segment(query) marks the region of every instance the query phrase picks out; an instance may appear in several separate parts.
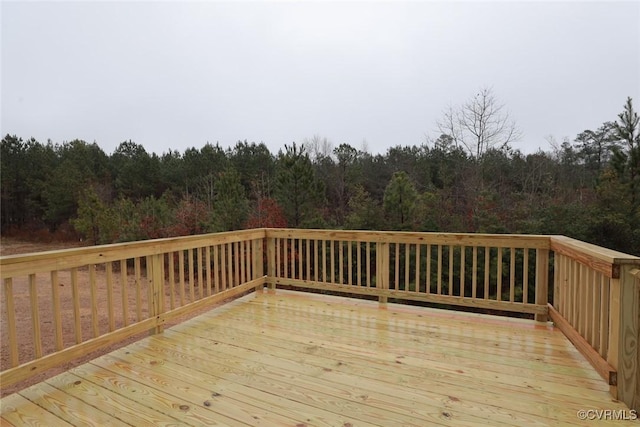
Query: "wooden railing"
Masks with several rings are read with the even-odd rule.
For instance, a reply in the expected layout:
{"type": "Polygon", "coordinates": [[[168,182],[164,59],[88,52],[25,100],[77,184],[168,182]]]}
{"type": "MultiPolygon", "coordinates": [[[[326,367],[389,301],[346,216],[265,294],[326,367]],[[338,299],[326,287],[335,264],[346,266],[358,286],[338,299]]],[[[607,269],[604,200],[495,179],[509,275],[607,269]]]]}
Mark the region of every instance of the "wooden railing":
{"type": "Polygon", "coordinates": [[[2,310],[2,370],[0,380],[3,388],[85,354],[147,331],[159,333],[165,323],[225,299],[265,286],[287,286],[373,297],[384,303],[388,301],[422,301],[447,307],[462,306],[488,311],[519,313],[545,322],[548,315],[610,384],[612,394],[634,409],[640,409],[639,353],[640,259],[560,236],[454,234],[282,229],[258,229],[4,257],[0,258],[1,277],[3,281],[2,310]]]}
{"type": "Polygon", "coordinates": [[[416,300],[434,303],[533,314],[540,320],[546,320],[547,306],[549,239],[544,236],[456,234],[305,230],[269,229],[267,233],[269,261],[267,282],[279,285],[291,285],[300,287],[375,296],[384,301],[389,298],[400,300],[416,300]]]}
{"type": "Polygon", "coordinates": [[[638,348],[640,339],[640,258],[613,251],[562,236],[551,236],[550,246],[554,254],[554,282],[553,303],[550,307],[550,316],[555,323],[585,356],[610,386],[612,395],[636,410],[640,410],[640,352],[638,348]]]}
{"type": "Polygon", "coordinates": [[[2,257],[0,261],[1,275],[4,285],[2,319],[2,370],[0,384],[6,387],[89,352],[115,343],[145,331],[160,332],[166,322],[264,284],[263,261],[264,230],[245,231],[147,241],[2,257]]]}

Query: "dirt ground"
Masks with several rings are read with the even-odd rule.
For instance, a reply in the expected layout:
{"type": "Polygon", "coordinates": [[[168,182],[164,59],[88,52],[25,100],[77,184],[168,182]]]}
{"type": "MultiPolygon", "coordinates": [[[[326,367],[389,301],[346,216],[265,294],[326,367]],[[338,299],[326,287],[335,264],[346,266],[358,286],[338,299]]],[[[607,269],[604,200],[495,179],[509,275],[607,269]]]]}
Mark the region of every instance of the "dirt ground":
{"type": "MultiPolygon", "coordinates": [[[[123,326],[125,317],[132,323],[140,316],[141,320],[148,316],[146,282],[144,277],[137,283],[133,269],[127,269],[127,280],[124,286],[120,281],[119,264],[115,264],[113,274],[113,284],[111,290],[113,306],[113,322],[116,328],[123,326]],[[126,299],[129,309],[124,313],[123,307],[126,299]]],[[[19,363],[24,363],[34,358],[35,350],[28,277],[18,277],[13,279],[13,293],[17,334],[19,363]]],[[[36,274],[36,281],[38,300],[38,314],[41,331],[41,341],[43,356],[55,351],[52,280],[50,274],[36,274]]],[[[74,344],[78,338],[75,323],[72,284],[72,275],[70,271],[59,271],[57,279],[57,290],[59,298],[64,348],[74,344]]],[[[149,334],[143,333],[97,351],[90,353],[34,377],[26,381],[7,387],[0,386],[0,397],[13,393],[31,385],[44,380],[146,336],[149,334]]],[[[92,338],[95,332],[91,311],[91,295],[88,267],[77,270],[77,286],[80,303],[79,310],[81,327],[80,332],[82,341],[92,338]]],[[[0,255],[4,256],[61,249],[81,246],[81,243],[32,243],[18,240],[1,238],[0,243],[0,255]]],[[[98,265],[95,272],[97,287],[96,297],[99,314],[96,321],[99,335],[109,331],[108,296],[106,281],[106,266],[98,265]]],[[[7,314],[5,286],[0,297],[0,365],[1,371],[10,368],[9,342],[7,327],[7,314]]],[[[202,313],[211,308],[192,313],[171,323],[167,327],[202,313]]],[[[167,282],[165,292],[168,309],[171,290],[167,282]]],[[[190,288],[186,282],[184,294],[186,298],[185,302],[189,302],[190,288]]],[[[177,300],[180,292],[175,285],[173,291],[177,300]]]]}

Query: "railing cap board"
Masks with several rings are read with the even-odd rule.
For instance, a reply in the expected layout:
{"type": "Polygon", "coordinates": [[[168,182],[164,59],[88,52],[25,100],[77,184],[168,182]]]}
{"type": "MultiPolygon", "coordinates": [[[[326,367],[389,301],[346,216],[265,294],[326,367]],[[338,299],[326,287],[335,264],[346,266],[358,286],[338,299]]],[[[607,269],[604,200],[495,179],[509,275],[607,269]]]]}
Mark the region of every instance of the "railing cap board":
{"type": "Polygon", "coordinates": [[[0,275],[2,279],[16,276],[67,269],[89,265],[170,252],[227,243],[231,243],[244,240],[261,239],[265,237],[264,229],[254,229],[190,236],[186,236],[104,245],[57,250],[26,254],[11,255],[0,257],[0,275]]]}
{"type": "Polygon", "coordinates": [[[278,229],[268,228],[266,232],[266,238],[281,238],[304,239],[358,241],[360,242],[403,243],[445,245],[473,246],[529,248],[534,249],[549,249],[549,236],[539,235],[507,234],[450,233],[379,231],[304,229],[278,229]]]}
{"type": "Polygon", "coordinates": [[[602,247],[578,240],[564,236],[555,236],[549,236],[551,249],[555,252],[568,256],[587,266],[612,278],[620,278],[620,265],[636,265],[640,266],[640,257],[638,257],[602,247]]]}

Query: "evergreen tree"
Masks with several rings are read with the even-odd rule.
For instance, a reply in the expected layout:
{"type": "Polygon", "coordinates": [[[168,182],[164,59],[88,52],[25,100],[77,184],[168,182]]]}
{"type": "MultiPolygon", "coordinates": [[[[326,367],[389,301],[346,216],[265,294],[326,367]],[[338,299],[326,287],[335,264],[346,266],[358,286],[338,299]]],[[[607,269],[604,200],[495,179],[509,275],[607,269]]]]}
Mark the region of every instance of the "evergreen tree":
{"type": "Polygon", "coordinates": [[[384,210],[389,220],[389,225],[394,229],[406,230],[410,228],[413,221],[413,215],[418,194],[406,173],[402,171],[394,173],[384,192],[384,210]]]}
{"type": "Polygon", "coordinates": [[[318,212],[323,196],[323,189],[321,184],[316,178],[310,159],[303,147],[298,148],[294,142],[292,146],[285,145],[285,152],[280,152],[277,160],[276,185],[276,197],[286,216],[289,223],[295,228],[317,222],[318,212]]]}
{"type": "Polygon", "coordinates": [[[242,184],[238,173],[234,168],[230,167],[220,174],[214,185],[215,196],[212,220],[212,227],[214,231],[223,231],[236,230],[241,228],[247,217],[248,213],[248,200],[245,193],[245,189],[242,184]]]}

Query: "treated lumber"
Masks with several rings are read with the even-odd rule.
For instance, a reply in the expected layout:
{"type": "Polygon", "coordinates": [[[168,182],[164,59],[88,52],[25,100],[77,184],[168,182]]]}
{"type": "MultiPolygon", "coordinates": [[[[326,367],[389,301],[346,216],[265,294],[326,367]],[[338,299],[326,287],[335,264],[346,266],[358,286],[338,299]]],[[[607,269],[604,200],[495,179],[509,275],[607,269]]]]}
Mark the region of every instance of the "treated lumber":
{"type": "Polygon", "coordinates": [[[285,285],[318,290],[324,290],[352,294],[366,295],[416,301],[421,301],[439,304],[447,304],[494,310],[526,313],[546,315],[548,307],[544,305],[526,304],[516,302],[476,299],[468,297],[462,297],[456,296],[431,294],[418,292],[381,289],[361,286],[339,285],[322,282],[312,282],[295,279],[272,277],[267,277],[267,282],[279,285],[285,285]]]}
{"type": "Polygon", "coordinates": [[[549,249],[549,236],[539,235],[497,234],[462,233],[438,233],[416,232],[370,231],[363,231],[296,229],[269,229],[265,229],[267,238],[297,238],[325,240],[338,240],[360,242],[376,242],[397,243],[475,246],[508,247],[549,249]]]}
{"type": "Polygon", "coordinates": [[[19,427],[28,426],[57,426],[64,427],[73,425],[68,422],[37,405],[24,397],[16,393],[3,398],[0,407],[0,415],[3,422],[1,425],[7,425],[19,427]]]}
{"type": "Polygon", "coordinates": [[[86,341],[65,349],[22,364],[16,367],[0,372],[0,383],[4,387],[9,386],[64,363],[109,345],[113,344],[140,333],[162,325],[167,321],[186,314],[193,310],[198,310],[249,291],[265,281],[263,277],[220,293],[202,299],[195,302],[161,314],[155,317],[146,319],[131,325],[86,341]]]}
{"type": "Polygon", "coordinates": [[[95,264],[167,253],[212,245],[224,244],[266,237],[263,229],[237,231],[159,239],[86,247],[41,252],[30,254],[12,255],[0,257],[0,278],[14,277],[56,270],[63,270],[95,264]]]}
{"type": "Polygon", "coordinates": [[[613,278],[620,278],[620,265],[626,264],[640,266],[640,257],[633,256],[584,242],[564,236],[549,236],[550,240],[550,249],[555,252],[566,256],[583,264],[596,271],[603,273],[606,277],[613,278]]]}
{"type": "Polygon", "coordinates": [[[130,424],[124,422],[105,411],[109,411],[108,407],[102,406],[96,407],[91,405],[80,399],[70,395],[46,383],[40,383],[19,392],[22,396],[67,422],[73,425],[80,426],[91,426],[100,427],[104,426],[125,427],[130,427],[130,424]]]}

